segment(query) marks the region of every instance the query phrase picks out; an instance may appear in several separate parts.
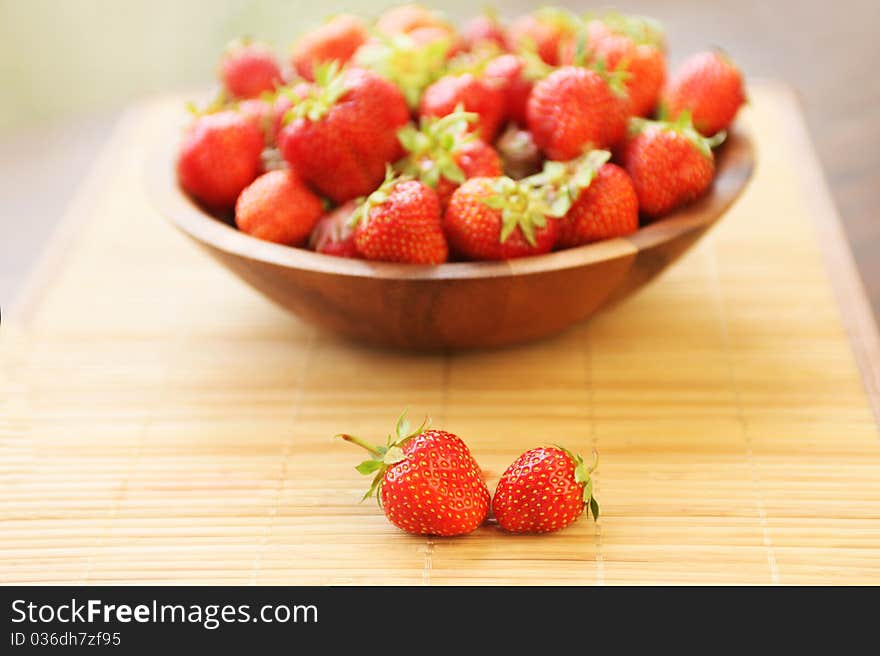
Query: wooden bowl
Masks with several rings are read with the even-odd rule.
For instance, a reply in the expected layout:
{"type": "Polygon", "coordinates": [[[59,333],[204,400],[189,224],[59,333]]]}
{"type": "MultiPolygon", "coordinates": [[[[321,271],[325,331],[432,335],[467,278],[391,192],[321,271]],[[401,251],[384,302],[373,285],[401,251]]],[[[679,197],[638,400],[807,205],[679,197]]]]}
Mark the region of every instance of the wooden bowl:
{"type": "Polygon", "coordinates": [[[542,255],[499,262],[463,262],[429,266],[373,262],[329,256],[258,240],[209,215],[180,190],[175,178],[176,139],[163,141],[148,161],[148,189],[162,213],[220,262],[261,293],[303,319],[353,339],[402,349],[445,350],[491,347],[528,341],[557,333],[635,292],[680,256],[720,218],[742,192],[753,172],[754,156],[751,140],[741,131],[734,131],[717,152],[717,176],[709,193],[696,202],[637,231],[633,235],[542,255]]]}

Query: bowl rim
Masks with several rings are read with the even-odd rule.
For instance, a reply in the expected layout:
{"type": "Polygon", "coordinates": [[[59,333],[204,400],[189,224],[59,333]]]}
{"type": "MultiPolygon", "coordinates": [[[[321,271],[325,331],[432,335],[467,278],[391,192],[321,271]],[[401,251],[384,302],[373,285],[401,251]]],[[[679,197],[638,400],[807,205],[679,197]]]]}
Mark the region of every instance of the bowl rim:
{"type": "Polygon", "coordinates": [[[437,265],[419,265],[373,261],[322,254],[302,248],[277,244],[255,238],[212,216],[204,210],[178,186],[176,171],[176,156],[180,135],[180,123],[175,134],[160,134],[146,160],[146,182],[148,194],[159,211],[179,229],[198,242],[228,254],[297,270],[326,274],[399,280],[431,280],[486,279],[557,271],[630,256],[716,222],[743,192],[752,176],[755,162],[753,141],[746,130],[736,126],[716,153],[716,175],[708,192],[695,201],[639,229],[631,235],[538,255],[499,261],[449,262],[437,265]]]}

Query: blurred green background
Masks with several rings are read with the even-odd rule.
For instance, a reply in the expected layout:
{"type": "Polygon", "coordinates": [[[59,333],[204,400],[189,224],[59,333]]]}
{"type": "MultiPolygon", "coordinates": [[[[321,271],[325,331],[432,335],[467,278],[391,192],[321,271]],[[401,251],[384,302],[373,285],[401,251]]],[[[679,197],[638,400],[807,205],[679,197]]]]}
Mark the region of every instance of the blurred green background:
{"type": "MultiPolygon", "coordinates": [[[[164,90],[192,86],[212,78],[219,53],[229,40],[244,33],[265,40],[285,54],[291,41],[304,29],[332,13],[347,10],[373,15],[396,3],[377,0],[337,0],[321,3],[292,0],[214,0],[208,3],[191,0],[0,0],[0,75],[4,98],[0,106],[0,129],[51,118],[117,106],[134,97],[164,90]]],[[[818,29],[830,36],[843,29],[853,35],[871,28],[854,11],[829,13],[822,3],[783,1],[620,0],[614,7],[655,15],[667,24],[673,59],[713,43],[726,47],[750,74],[783,76],[798,85],[810,73],[805,69],[825,67],[822,57],[812,56],[810,63],[798,59],[805,47],[822,44],[823,34],[810,35],[818,29]]],[[[463,0],[432,3],[457,19],[479,11],[483,3],[463,0]]],[[[517,0],[495,3],[502,15],[511,16],[543,3],[517,0]]],[[[604,3],[562,2],[557,3],[581,11],[604,3]]]]}
{"type": "MultiPolygon", "coordinates": [[[[147,3],[124,0],[1,0],[0,11],[0,74],[5,100],[0,106],[0,129],[32,121],[109,107],[143,94],[196,84],[212,77],[216,60],[225,43],[239,34],[249,34],[284,48],[301,29],[329,12],[328,5],[292,0],[215,0],[207,2],[176,0],[153,0],[147,3]]],[[[367,7],[371,2],[342,3],[333,7],[367,7]]]]}
{"type": "MultiPolygon", "coordinates": [[[[204,87],[213,78],[218,57],[227,41],[244,34],[268,41],[284,55],[298,34],[330,14],[348,10],[373,16],[394,3],[377,0],[336,0],[324,3],[279,0],[0,0],[0,212],[0,302],[4,300],[34,259],[122,109],[136,99],[157,93],[204,87]]],[[[614,3],[558,2],[577,11],[610,6],[659,18],[667,27],[672,65],[689,53],[713,45],[723,46],[750,77],[773,77],[791,84],[802,98],[811,131],[875,307],[880,311],[880,227],[875,211],[880,202],[880,76],[875,73],[880,50],[880,0],[837,0],[833,3],[792,0],[620,0],[614,3]]],[[[482,1],[451,0],[429,3],[458,21],[481,10],[482,1]]],[[[503,17],[510,17],[546,3],[525,0],[494,2],[503,17]]]]}

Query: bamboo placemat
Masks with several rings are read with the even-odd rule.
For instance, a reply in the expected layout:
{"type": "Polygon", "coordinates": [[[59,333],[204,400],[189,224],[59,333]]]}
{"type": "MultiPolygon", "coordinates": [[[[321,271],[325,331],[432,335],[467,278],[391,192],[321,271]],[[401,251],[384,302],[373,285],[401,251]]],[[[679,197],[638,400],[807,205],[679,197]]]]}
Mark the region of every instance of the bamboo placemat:
{"type": "Polygon", "coordinates": [[[0,576],[5,583],[430,583],[880,583],[880,438],[844,323],[849,327],[871,393],[876,392],[876,338],[791,92],[780,86],[755,85],[744,119],[755,135],[759,158],[756,176],[745,196],[708,238],[657,282],[621,306],[556,338],[514,349],[443,357],[382,352],[343,342],[285,315],[213,263],[155,213],[142,189],[143,159],[155,135],[179,117],[177,101],[160,100],[130,112],[117,128],[12,322],[4,316],[0,389],[0,576]],[[341,430],[382,437],[403,405],[465,438],[493,483],[509,462],[525,448],[551,441],[602,454],[595,487],[604,512],[597,525],[584,519],[565,531],[543,537],[506,535],[490,525],[461,540],[411,537],[390,526],[373,503],[357,503],[366,482],[352,469],[361,454],[330,437],[341,430]],[[832,288],[841,294],[842,316],[832,288]]]}

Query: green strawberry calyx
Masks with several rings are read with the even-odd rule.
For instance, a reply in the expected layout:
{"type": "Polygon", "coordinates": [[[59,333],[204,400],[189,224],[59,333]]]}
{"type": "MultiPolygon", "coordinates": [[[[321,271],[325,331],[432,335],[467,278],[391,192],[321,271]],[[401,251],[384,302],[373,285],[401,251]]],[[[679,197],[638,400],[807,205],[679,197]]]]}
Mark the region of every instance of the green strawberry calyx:
{"type": "Polygon", "coordinates": [[[370,42],[357,51],[355,62],[358,66],[370,69],[397,85],[403,93],[411,110],[417,108],[422,92],[444,72],[447,55],[452,46],[451,39],[440,39],[424,44],[419,44],[406,34],[385,35],[376,33],[370,42]]]}
{"type": "Polygon", "coordinates": [[[604,58],[596,53],[590,45],[587,27],[584,23],[579,28],[575,35],[575,48],[571,62],[572,66],[587,68],[593,71],[603,78],[613,93],[619,97],[626,98],[628,94],[626,84],[631,75],[628,69],[630,63],[628,58],[622,59],[614,69],[609,69],[604,58]]]}
{"type": "Polygon", "coordinates": [[[526,179],[517,181],[504,175],[492,180],[490,184],[493,193],[481,199],[484,204],[501,212],[501,229],[499,239],[501,243],[505,242],[515,229],[519,228],[523,236],[530,245],[536,246],[535,229],[546,227],[548,219],[553,220],[560,218],[567,213],[569,206],[563,208],[561,204],[554,206],[547,190],[528,183],[526,179]]]}
{"type": "Polygon", "coordinates": [[[557,444],[553,445],[562,451],[572,460],[575,465],[574,477],[576,482],[583,485],[583,502],[585,506],[589,506],[594,521],[597,521],[599,516],[599,503],[593,495],[593,481],[591,475],[598,465],[598,452],[593,448],[592,455],[592,462],[588,467],[581,456],[573,453],[564,447],[557,444]]]}
{"type": "MultiPolygon", "coordinates": [[[[592,50],[589,45],[589,40],[587,32],[587,27],[585,23],[579,23],[574,36],[575,47],[570,64],[576,66],[587,66],[593,57],[592,50]]],[[[565,44],[560,44],[560,51],[561,51],[565,44]]],[[[564,54],[560,52],[560,55],[564,54]]]]}
{"type": "Polygon", "coordinates": [[[525,80],[534,82],[543,79],[556,69],[547,63],[541,58],[533,41],[529,40],[520,47],[517,55],[523,60],[524,64],[522,72],[522,76],[525,80]]]}
{"type": "Polygon", "coordinates": [[[186,101],[185,106],[187,112],[195,118],[220,112],[231,107],[236,107],[238,103],[234,103],[227,94],[225,90],[220,89],[211,100],[207,102],[205,106],[199,107],[197,103],[193,101],[186,101]]]}
{"type": "Polygon", "coordinates": [[[547,160],[541,172],[525,178],[521,182],[544,190],[548,195],[551,207],[558,213],[566,214],[578,199],[583,190],[589,187],[601,167],[611,159],[611,152],[604,150],[589,150],[579,158],[566,162],[547,160]]]}
{"type": "Polygon", "coordinates": [[[482,42],[476,46],[473,50],[459,53],[447,61],[443,75],[460,76],[468,73],[476,77],[481,76],[489,62],[504,52],[498,45],[493,42],[482,42]]]}
{"type": "Polygon", "coordinates": [[[470,125],[478,120],[478,114],[463,111],[460,104],[454,112],[442,117],[422,117],[419,129],[409,123],[398,131],[399,141],[408,154],[395,164],[395,168],[403,173],[419,180],[432,188],[436,188],[441,178],[460,184],[464,182],[466,176],[457,163],[456,155],[461,146],[475,139],[474,134],[468,131],[470,125]]]}
{"type": "Polygon", "coordinates": [[[362,498],[362,501],[375,495],[381,507],[381,487],[386,470],[391,466],[406,459],[403,448],[407,442],[421,434],[430,426],[430,418],[425,418],[420,426],[413,431],[407,416],[408,411],[404,409],[397,421],[393,433],[389,433],[384,445],[372,445],[365,440],[348,434],[340,434],[336,436],[346,441],[356,444],[369,452],[371,457],[356,466],[356,470],[363,475],[374,475],[369,488],[362,498]]]}
{"type": "Polygon", "coordinates": [[[628,71],[629,62],[628,58],[621,60],[615,69],[609,70],[603,57],[597,55],[588,67],[600,75],[606,82],[611,91],[620,98],[628,98],[629,93],[627,89],[626,84],[632,74],[628,71]]]}
{"type": "MultiPolygon", "coordinates": [[[[692,143],[696,149],[709,159],[713,159],[712,149],[723,143],[727,136],[725,131],[721,131],[711,137],[704,137],[694,127],[690,111],[686,110],[681,112],[674,121],[644,119],[640,117],[632,117],[629,122],[628,129],[629,136],[636,136],[650,129],[673,132],[682,136],[692,143]]],[[[661,110],[661,116],[665,114],[665,110],[661,110]]]]}
{"type": "Polygon", "coordinates": [[[396,185],[403,181],[412,179],[409,175],[399,175],[390,164],[386,164],[386,174],[383,183],[373,192],[365,197],[361,197],[356,200],[357,206],[348,221],[348,226],[353,228],[360,223],[365,227],[369,222],[371,217],[371,213],[374,208],[383,204],[389,200],[391,192],[396,185]]]}
{"type": "Polygon", "coordinates": [[[571,33],[575,31],[580,21],[578,17],[568,9],[551,6],[546,6],[538,9],[534,12],[534,16],[539,22],[553,27],[564,33],[571,33]]]}
{"type": "Polygon", "coordinates": [[[335,59],[329,63],[317,64],[314,69],[315,84],[310,88],[308,94],[303,98],[298,97],[291,91],[286,90],[294,104],[285,114],[283,121],[285,125],[301,117],[315,123],[322,119],[337,102],[342,97],[350,90],[346,79],[345,72],[335,59]]]}

